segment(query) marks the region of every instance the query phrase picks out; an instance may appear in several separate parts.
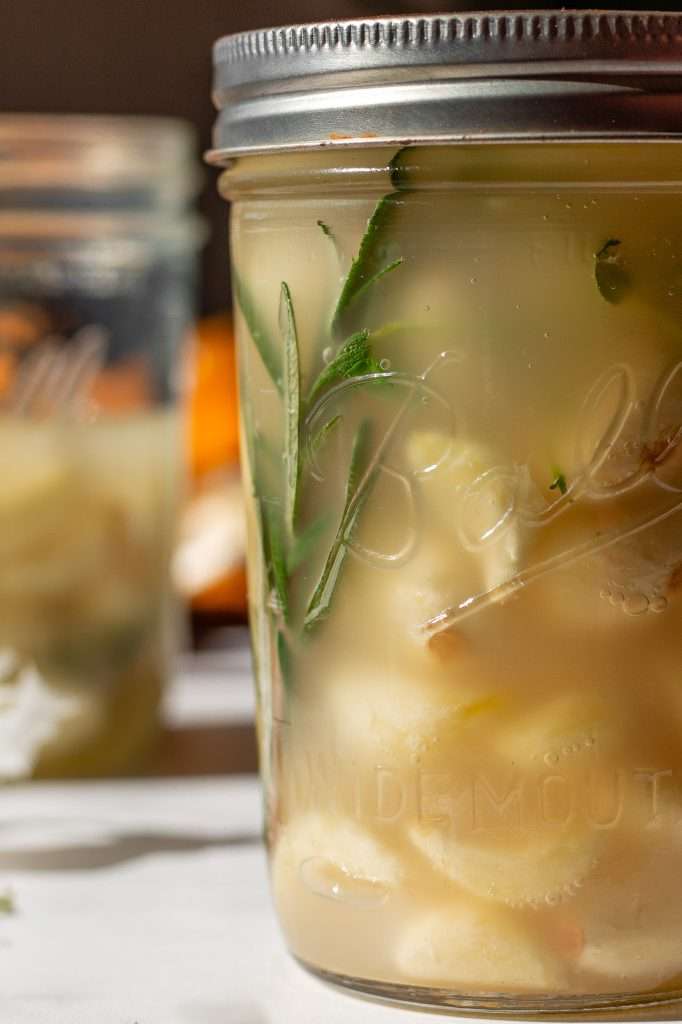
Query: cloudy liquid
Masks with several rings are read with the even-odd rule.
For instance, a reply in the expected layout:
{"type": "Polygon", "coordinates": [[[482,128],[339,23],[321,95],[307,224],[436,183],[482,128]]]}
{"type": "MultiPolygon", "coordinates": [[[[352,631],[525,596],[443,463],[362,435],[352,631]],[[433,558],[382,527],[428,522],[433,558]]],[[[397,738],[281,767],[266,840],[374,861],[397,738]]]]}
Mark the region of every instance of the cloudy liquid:
{"type": "Polygon", "coordinates": [[[676,146],[593,146],[418,150],[403,156],[392,188],[383,154],[354,154],[338,186],[330,157],[259,159],[226,175],[228,191],[258,172],[260,193],[235,205],[232,254],[242,286],[238,329],[250,497],[250,593],[275,902],[291,949],[313,967],[380,986],[407,986],[472,996],[617,998],[678,989],[682,966],[682,693],[680,679],[682,571],[682,234],[676,146]],[[291,391],[261,358],[263,337],[291,346],[280,309],[285,281],[295,317],[300,380],[297,504],[291,518],[291,391]],[[338,300],[382,195],[392,196],[374,250],[373,270],[339,317],[338,300]],[[371,362],[314,390],[351,335],[363,330],[371,362]]]}
{"type": "Polygon", "coordinates": [[[165,614],[168,603],[168,567],[177,499],[178,415],[161,411],[89,424],[21,419],[7,415],[0,419],[0,669],[2,676],[2,706],[0,710],[0,775],[7,780],[33,775],[96,774],[129,770],[143,757],[156,733],[162,680],[165,669],[165,614]]]}

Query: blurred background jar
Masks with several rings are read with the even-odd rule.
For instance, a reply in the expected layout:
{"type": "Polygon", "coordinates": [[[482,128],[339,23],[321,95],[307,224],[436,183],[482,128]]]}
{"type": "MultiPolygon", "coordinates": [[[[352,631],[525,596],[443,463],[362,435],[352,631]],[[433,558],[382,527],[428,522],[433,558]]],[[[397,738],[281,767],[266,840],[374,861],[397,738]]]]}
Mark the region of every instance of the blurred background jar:
{"type": "Polygon", "coordinates": [[[139,769],[153,745],[171,641],[173,612],[169,574],[181,493],[185,435],[181,397],[192,321],[197,255],[204,229],[190,210],[199,182],[193,133],[184,123],[162,118],[0,116],[0,781],[36,776],[119,773],[139,769]]]}

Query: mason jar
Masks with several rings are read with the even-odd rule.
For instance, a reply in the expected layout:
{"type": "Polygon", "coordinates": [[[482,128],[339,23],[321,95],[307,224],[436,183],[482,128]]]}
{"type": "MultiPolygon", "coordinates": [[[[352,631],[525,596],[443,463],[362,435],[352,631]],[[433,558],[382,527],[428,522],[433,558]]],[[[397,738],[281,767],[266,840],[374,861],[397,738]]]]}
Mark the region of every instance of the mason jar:
{"type": "Polygon", "coordinates": [[[33,776],[120,773],[139,767],[155,739],[168,645],[169,596],[168,566],[173,538],[182,452],[179,405],[179,359],[191,323],[196,254],[202,230],[189,211],[198,183],[193,134],[183,123],[158,119],[2,115],[0,119],[0,779],[6,781],[33,776]]]}
{"type": "Polygon", "coordinates": [[[274,902],[291,951],[309,970],[340,985],[393,1000],[498,1012],[575,1010],[669,1000],[682,989],[682,201],[682,20],[677,14],[558,12],[460,15],[319,24],[253,32],[219,40],[215,50],[215,163],[223,167],[220,189],[232,203],[232,270],[239,345],[244,471],[248,490],[250,611],[258,695],[258,724],[274,902]]]}

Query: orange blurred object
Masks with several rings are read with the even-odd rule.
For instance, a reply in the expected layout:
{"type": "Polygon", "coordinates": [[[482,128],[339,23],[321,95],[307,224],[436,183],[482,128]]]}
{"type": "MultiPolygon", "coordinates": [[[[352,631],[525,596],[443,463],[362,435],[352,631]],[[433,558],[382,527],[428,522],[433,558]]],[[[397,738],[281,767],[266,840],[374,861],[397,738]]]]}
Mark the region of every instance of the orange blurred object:
{"type": "Polygon", "coordinates": [[[29,347],[47,335],[51,326],[47,314],[39,306],[26,302],[16,302],[0,306],[0,346],[10,346],[16,349],[29,347]]]}
{"type": "Polygon", "coordinates": [[[0,396],[6,395],[13,383],[18,362],[18,351],[29,347],[41,338],[48,328],[48,322],[41,310],[28,303],[12,303],[8,305],[0,305],[0,396]]]}
{"type": "Polygon", "coordinates": [[[191,471],[194,479],[199,479],[212,472],[236,465],[239,459],[237,390],[234,342],[231,318],[225,314],[205,319],[198,325],[195,354],[195,377],[190,409],[191,455],[191,471]]]}
{"type": "Polygon", "coordinates": [[[226,612],[234,614],[240,614],[246,611],[246,571],[244,565],[234,570],[217,583],[205,589],[192,600],[192,608],[198,612],[215,613],[226,612]]]}
{"type": "Polygon", "coordinates": [[[8,392],[13,380],[16,367],[16,357],[14,353],[10,352],[0,352],[0,396],[8,392]]]}
{"type": "MultiPolygon", "coordinates": [[[[231,318],[226,314],[202,320],[197,328],[194,358],[194,379],[189,411],[190,447],[190,464],[196,503],[234,485],[234,478],[238,471],[239,454],[238,431],[238,401],[234,339],[231,318]]],[[[246,578],[243,562],[191,595],[191,608],[198,613],[244,615],[246,610],[246,578]]],[[[229,514],[229,504],[213,506],[225,515],[229,514]]]]}
{"type": "Polygon", "coordinates": [[[95,404],[110,413],[131,412],[148,407],[152,404],[152,398],[149,392],[148,371],[142,359],[136,358],[124,364],[101,370],[90,387],[90,395],[95,404]]]}

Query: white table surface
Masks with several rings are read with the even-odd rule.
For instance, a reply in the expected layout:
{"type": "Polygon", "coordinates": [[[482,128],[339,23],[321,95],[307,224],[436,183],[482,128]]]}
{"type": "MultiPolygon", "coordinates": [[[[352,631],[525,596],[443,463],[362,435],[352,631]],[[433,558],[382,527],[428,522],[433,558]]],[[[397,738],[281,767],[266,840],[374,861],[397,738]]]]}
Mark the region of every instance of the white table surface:
{"type": "MultiPolygon", "coordinates": [[[[368,1003],[331,988],[304,973],[286,954],[269,903],[263,852],[257,838],[260,824],[259,790],[255,778],[243,777],[232,779],[161,780],[107,783],[43,784],[4,790],[2,797],[0,887],[11,887],[17,910],[0,920],[0,1021],[4,1024],[292,1024],[412,1024],[454,1019],[368,1003]]],[[[678,1013],[668,1010],[653,1016],[677,1020],[678,1013]]]]}

